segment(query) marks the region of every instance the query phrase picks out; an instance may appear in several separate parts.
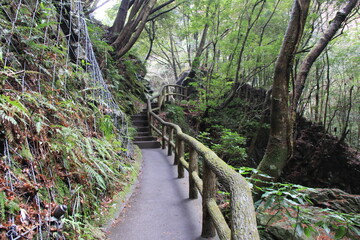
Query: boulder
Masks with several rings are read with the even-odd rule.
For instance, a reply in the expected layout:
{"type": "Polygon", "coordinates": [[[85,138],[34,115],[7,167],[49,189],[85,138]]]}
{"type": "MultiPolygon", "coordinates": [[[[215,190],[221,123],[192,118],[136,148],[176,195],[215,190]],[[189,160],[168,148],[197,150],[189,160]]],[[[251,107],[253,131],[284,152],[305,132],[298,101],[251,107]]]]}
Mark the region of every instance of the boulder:
{"type": "Polygon", "coordinates": [[[257,209],[257,221],[260,228],[265,230],[260,231],[261,239],[268,240],[279,240],[290,239],[299,240],[322,239],[336,239],[337,230],[335,226],[343,226],[347,231],[341,239],[360,239],[359,233],[360,229],[356,224],[350,229],[350,225],[344,220],[339,221],[339,219],[330,215],[337,215],[330,210],[324,210],[324,208],[343,213],[360,213],[360,195],[355,195],[349,194],[339,189],[328,189],[318,188],[316,189],[310,188],[302,191],[314,205],[307,204],[294,206],[291,202],[286,202],[282,198],[280,203],[276,201],[267,207],[264,201],[257,209]],[[308,235],[306,235],[304,229],[310,226],[315,231],[307,231],[308,235]],[[293,229],[297,226],[296,230],[293,229]]]}
{"type": "Polygon", "coordinates": [[[339,189],[328,189],[319,188],[315,189],[311,189],[305,190],[308,195],[309,199],[311,200],[314,205],[323,208],[329,208],[339,212],[346,213],[360,213],[360,195],[349,194],[339,189]]]}

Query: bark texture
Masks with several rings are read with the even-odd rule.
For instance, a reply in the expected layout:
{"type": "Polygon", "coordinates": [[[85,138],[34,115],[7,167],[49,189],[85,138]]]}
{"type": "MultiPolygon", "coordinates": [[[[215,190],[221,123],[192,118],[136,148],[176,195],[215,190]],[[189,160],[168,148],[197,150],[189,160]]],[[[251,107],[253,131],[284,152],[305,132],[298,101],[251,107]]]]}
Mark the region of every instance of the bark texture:
{"type": "Polygon", "coordinates": [[[290,75],[293,67],[294,57],[298,44],[301,39],[309,8],[310,0],[294,0],[291,16],[283,42],[281,50],[275,66],[274,80],[272,89],[271,108],[271,114],[270,135],[266,151],[264,156],[258,167],[258,170],[271,176],[276,180],[280,175],[286,163],[291,151],[291,131],[289,111],[289,91],[288,93],[290,75]]]}
{"type": "MultiPolygon", "coordinates": [[[[112,45],[116,48],[116,54],[120,57],[130,50],[130,48],[134,45],[136,41],[139,37],[141,33],[144,29],[148,18],[152,9],[155,5],[157,1],[155,0],[149,0],[140,8],[138,9],[141,9],[134,21],[135,22],[131,21],[127,22],[126,25],[120,33],[118,37],[112,45]]],[[[131,19],[131,16],[136,13],[131,13],[130,16],[131,19]]],[[[132,6],[135,7],[137,6],[132,6]]]]}
{"type": "Polygon", "coordinates": [[[144,29],[146,24],[149,20],[154,21],[154,19],[174,9],[175,7],[159,13],[156,13],[173,2],[175,1],[173,0],[168,1],[156,7],[157,0],[122,0],[115,20],[112,27],[110,29],[111,33],[110,38],[111,45],[115,48],[116,56],[121,57],[128,52],[135,43],[144,29]]]}
{"type": "Polygon", "coordinates": [[[126,19],[128,10],[130,5],[129,6],[130,0],[122,0],[121,4],[118,11],[116,18],[110,30],[112,32],[113,36],[112,35],[113,41],[116,39],[117,34],[119,34],[123,28],[125,24],[126,19]]]}

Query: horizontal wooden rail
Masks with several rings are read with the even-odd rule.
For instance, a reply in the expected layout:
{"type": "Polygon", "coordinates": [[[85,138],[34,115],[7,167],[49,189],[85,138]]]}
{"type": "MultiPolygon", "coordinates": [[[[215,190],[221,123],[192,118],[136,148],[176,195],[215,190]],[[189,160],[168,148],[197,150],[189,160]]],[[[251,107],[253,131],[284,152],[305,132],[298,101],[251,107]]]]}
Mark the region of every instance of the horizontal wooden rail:
{"type": "Polygon", "coordinates": [[[178,178],[184,178],[184,168],[189,172],[189,198],[194,199],[198,197],[198,192],[202,195],[203,209],[202,237],[214,237],[216,231],[220,239],[245,240],[259,240],[259,235],[257,229],[256,219],[251,192],[250,185],[240,174],[235,171],[221,159],[211,150],[194,138],[182,132],[181,128],[176,124],[165,121],[156,114],[155,111],[160,111],[166,102],[186,100],[187,92],[186,88],[176,85],[165,85],[161,89],[158,95],[149,98],[147,103],[150,129],[158,134],[161,138],[163,148],[168,147],[168,156],[175,152],[174,164],[178,165],[178,178]],[[216,202],[216,192],[217,180],[221,183],[230,194],[231,222],[229,227],[216,202]],[[201,179],[198,173],[198,167],[199,155],[203,160],[203,179],[201,179]],[[189,151],[189,160],[185,160],[185,145],[189,151]],[[157,101],[158,106],[153,109],[151,103],[157,101]],[[158,125],[161,129],[157,128],[158,125]]]}

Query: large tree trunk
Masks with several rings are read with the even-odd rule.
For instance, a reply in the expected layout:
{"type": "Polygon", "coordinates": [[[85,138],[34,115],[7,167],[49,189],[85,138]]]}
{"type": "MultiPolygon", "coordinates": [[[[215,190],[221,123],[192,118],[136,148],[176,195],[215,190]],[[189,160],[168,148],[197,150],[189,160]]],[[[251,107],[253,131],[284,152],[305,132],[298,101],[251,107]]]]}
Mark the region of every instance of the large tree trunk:
{"type": "Polygon", "coordinates": [[[280,53],[275,66],[274,80],[272,89],[271,108],[271,123],[269,140],[265,154],[258,167],[259,171],[271,176],[275,180],[279,177],[286,163],[291,151],[291,129],[289,113],[289,83],[290,75],[294,61],[294,57],[297,47],[302,35],[310,3],[310,0],[294,0],[291,16],[287,29],[280,53]]]}
{"type": "Polygon", "coordinates": [[[117,50],[121,49],[123,47],[128,43],[135,31],[137,31],[139,24],[141,24],[141,21],[145,19],[145,24],[147,18],[150,14],[151,8],[149,10],[149,1],[154,4],[156,3],[156,0],[147,0],[142,3],[139,1],[135,1],[135,2],[132,7],[131,6],[130,13],[128,19],[126,23],[118,34],[117,38],[115,40],[112,44],[117,50]],[[145,12],[145,8],[146,10],[148,12],[145,12]]]}
{"type": "Polygon", "coordinates": [[[115,40],[117,36],[122,30],[125,24],[126,19],[128,10],[129,8],[129,4],[130,0],[122,0],[121,4],[118,11],[116,18],[111,28],[110,29],[112,35],[111,36],[111,42],[115,41],[115,40]]]}
{"type": "Polygon", "coordinates": [[[300,70],[296,78],[295,85],[295,95],[293,100],[292,107],[293,111],[296,111],[301,95],[303,91],[308,74],[312,66],[315,61],[320,55],[335,35],[338,30],[342,25],[346,18],[354,8],[358,2],[358,0],[348,0],[345,7],[341,11],[337,12],[335,17],[330,23],[328,28],[310,51],[302,62],[300,70]]]}
{"type": "MultiPolygon", "coordinates": [[[[117,56],[121,57],[122,56],[127,52],[129,51],[131,47],[135,44],[136,41],[139,37],[144,28],[151,11],[157,1],[155,0],[149,0],[149,4],[145,5],[141,15],[138,16],[139,21],[138,22],[137,27],[135,32],[128,34],[130,35],[128,39],[130,40],[122,42],[121,42],[117,48],[117,56]]],[[[135,28],[131,28],[131,30],[133,29],[135,28]]]]}
{"type": "Polygon", "coordinates": [[[115,49],[117,56],[121,57],[130,50],[137,40],[144,29],[146,23],[150,18],[152,21],[157,17],[174,9],[174,8],[169,9],[160,13],[156,14],[156,12],[171,4],[175,0],[170,0],[156,7],[157,0],[122,0],[115,20],[113,25],[110,29],[111,33],[110,40],[111,44],[115,49]]]}

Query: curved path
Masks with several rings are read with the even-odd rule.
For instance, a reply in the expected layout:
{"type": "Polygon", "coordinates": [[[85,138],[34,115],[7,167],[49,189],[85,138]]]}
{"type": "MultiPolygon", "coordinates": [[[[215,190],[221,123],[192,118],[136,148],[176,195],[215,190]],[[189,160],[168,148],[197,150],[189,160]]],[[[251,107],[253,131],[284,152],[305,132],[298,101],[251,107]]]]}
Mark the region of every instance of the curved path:
{"type": "Polygon", "coordinates": [[[118,219],[114,223],[109,230],[108,238],[114,240],[186,240],[201,239],[201,224],[202,220],[201,205],[201,199],[191,200],[188,197],[188,183],[187,176],[183,179],[177,179],[177,167],[173,165],[173,157],[167,157],[165,150],[157,149],[142,149],[144,160],[139,183],[134,193],[118,219]]]}

